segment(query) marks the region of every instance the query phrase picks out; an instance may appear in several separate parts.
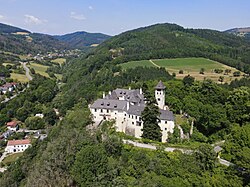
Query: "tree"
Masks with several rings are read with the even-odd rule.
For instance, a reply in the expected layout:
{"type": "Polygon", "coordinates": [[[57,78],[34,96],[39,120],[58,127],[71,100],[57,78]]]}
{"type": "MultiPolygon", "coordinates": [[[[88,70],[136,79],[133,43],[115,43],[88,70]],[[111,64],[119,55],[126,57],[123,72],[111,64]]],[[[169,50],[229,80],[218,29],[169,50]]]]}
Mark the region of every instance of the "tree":
{"type": "Polygon", "coordinates": [[[85,146],[77,153],[75,162],[74,163],[72,167],[71,174],[77,183],[81,186],[99,186],[102,178],[101,175],[105,175],[107,171],[108,158],[102,145],[98,144],[100,145],[89,145],[85,146]]]}
{"type": "Polygon", "coordinates": [[[39,117],[29,117],[25,120],[25,124],[28,128],[29,129],[33,130],[42,129],[44,128],[44,121],[39,117]]]}
{"type": "Polygon", "coordinates": [[[199,73],[202,74],[204,74],[205,70],[204,68],[201,68],[199,73]]]}
{"type": "Polygon", "coordinates": [[[234,77],[239,77],[241,75],[240,71],[235,71],[233,74],[234,77]]]}
{"type": "Polygon", "coordinates": [[[186,86],[191,86],[194,82],[195,78],[189,75],[187,77],[186,75],[183,79],[183,84],[186,86]]]}
{"type": "Polygon", "coordinates": [[[55,113],[54,109],[46,109],[44,112],[44,118],[45,122],[49,123],[48,124],[53,126],[56,122],[57,118],[56,111],[55,113]]]}
{"type": "Polygon", "coordinates": [[[212,170],[215,166],[215,162],[217,158],[212,146],[205,144],[206,145],[201,145],[197,150],[195,153],[195,156],[198,161],[199,166],[200,164],[201,169],[205,171],[208,170],[212,170]]]}
{"type": "Polygon", "coordinates": [[[222,83],[224,81],[224,77],[222,76],[220,76],[218,80],[218,81],[222,83]]]}
{"type": "Polygon", "coordinates": [[[161,139],[162,135],[161,130],[158,124],[159,120],[159,118],[158,118],[160,114],[159,109],[156,105],[156,101],[154,97],[147,91],[145,92],[146,102],[146,106],[143,112],[142,112],[143,130],[142,130],[143,132],[142,137],[148,139],[154,140],[157,141],[161,141],[161,139]]]}

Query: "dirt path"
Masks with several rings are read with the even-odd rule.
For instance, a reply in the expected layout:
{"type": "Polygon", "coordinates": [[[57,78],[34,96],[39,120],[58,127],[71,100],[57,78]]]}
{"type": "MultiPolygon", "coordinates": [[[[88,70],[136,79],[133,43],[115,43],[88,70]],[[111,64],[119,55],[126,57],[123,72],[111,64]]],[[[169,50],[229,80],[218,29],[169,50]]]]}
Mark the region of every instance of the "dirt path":
{"type": "Polygon", "coordinates": [[[151,60],[149,60],[153,65],[159,68],[160,68],[162,67],[156,64],[151,60]]]}

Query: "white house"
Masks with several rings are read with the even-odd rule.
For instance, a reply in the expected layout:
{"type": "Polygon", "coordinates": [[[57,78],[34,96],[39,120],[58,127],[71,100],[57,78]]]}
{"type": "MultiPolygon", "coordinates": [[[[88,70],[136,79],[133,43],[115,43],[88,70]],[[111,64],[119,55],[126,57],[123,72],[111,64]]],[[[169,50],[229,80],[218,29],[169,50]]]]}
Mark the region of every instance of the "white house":
{"type": "Polygon", "coordinates": [[[13,153],[24,152],[27,148],[31,146],[31,141],[28,139],[24,139],[26,140],[9,140],[7,144],[7,148],[6,146],[5,151],[8,153],[13,153]]]}
{"type": "Polygon", "coordinates": [[[19,125],[18,125],[17,121],[10,121],[12,122],[8,122],[6,125],[8,130],[15,131],[17,131],[19,129],[19,125]]]}
{"type": "MultiPolygon", "coordinates": [[[[143,122],[141,118],[141,114],[144,109],[146,104],[143,96],[142,89],[135,90],[127,89],[116,89],[107,95],[103,94],[103,98],[95,101],[90,107],[91,112],[93,116],[93,121],[98,123],[104,120],[109,120],[113,119],[117,122],[115,124],[116,130],[139,138],[142,136],[143,122]]],[[[174,116],[172,112],[168,110],[165,104],[165,90],[166,88],[161,80],[155,88],[155,95],[159,109],[160,114],[158,126],[159,125],[162,131],[162,142],[166,142],[168,137],[168,132],[173,133],[174,125],[175,127],[174,120],[174,116]]]]}

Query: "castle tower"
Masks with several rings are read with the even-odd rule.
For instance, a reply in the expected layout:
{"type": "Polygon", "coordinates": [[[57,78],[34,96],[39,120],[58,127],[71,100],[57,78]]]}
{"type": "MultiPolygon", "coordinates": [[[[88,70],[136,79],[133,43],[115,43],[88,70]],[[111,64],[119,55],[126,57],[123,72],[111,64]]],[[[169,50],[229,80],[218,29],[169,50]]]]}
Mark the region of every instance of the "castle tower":
{"type": "Polygon", "coordinates": [[[162,82],[163,81],[160,81],[155,88],[155,96],[158,106],[160,109],[164,109],[165,103],[165,90],[166,88],[162,82]]]}

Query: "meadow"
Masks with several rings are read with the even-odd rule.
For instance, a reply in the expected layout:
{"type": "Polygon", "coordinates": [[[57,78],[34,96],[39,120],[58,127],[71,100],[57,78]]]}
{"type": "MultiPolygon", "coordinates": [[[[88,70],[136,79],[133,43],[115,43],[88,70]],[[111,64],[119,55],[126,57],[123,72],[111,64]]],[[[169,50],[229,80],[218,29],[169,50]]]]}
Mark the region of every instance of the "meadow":
{"type": "Polygon", "coordinates": [[[30,68],[33,68],[35,71],[37,73],[44,76],[49,77],[48,73],[46,73],[46,71],[48,67],[48,66],[43,65],[34,63],[29,63],[31,64],[27,66],[30,68]]]}
{"type": "Polygon", "coordinates": [[[155,59],[151,60],[133,61],[125,63],[120,65],[123,69],[134,68],[139,66],[150,67],[164,67],[170,74],[174,73],[176,74],[176,78],[181,79],[186,76],[189,75],[193,76],[197,80],[203,80],[207,78],[211,79],[215,81],[218,81],[219,77],[222,76],[224,77],[224,82],[230,82],[230,81],[235,79],[235,77],[233,77],[233,72],[238,71],[237,69],[231,67],[212,60],[207,59],[203,58],[177,58],[175,59],[155,59]],[[215,69],[220,69],[224,71],[228,68],[232,72],[227,75],[226,76],[223,72],[219,74],[214,72],[215,69]],[[200,74],[200,69],[204,69],[204,74],[200,74]],[[183,72],[181,75],[179,72],[181,69],[183,72]]]}

